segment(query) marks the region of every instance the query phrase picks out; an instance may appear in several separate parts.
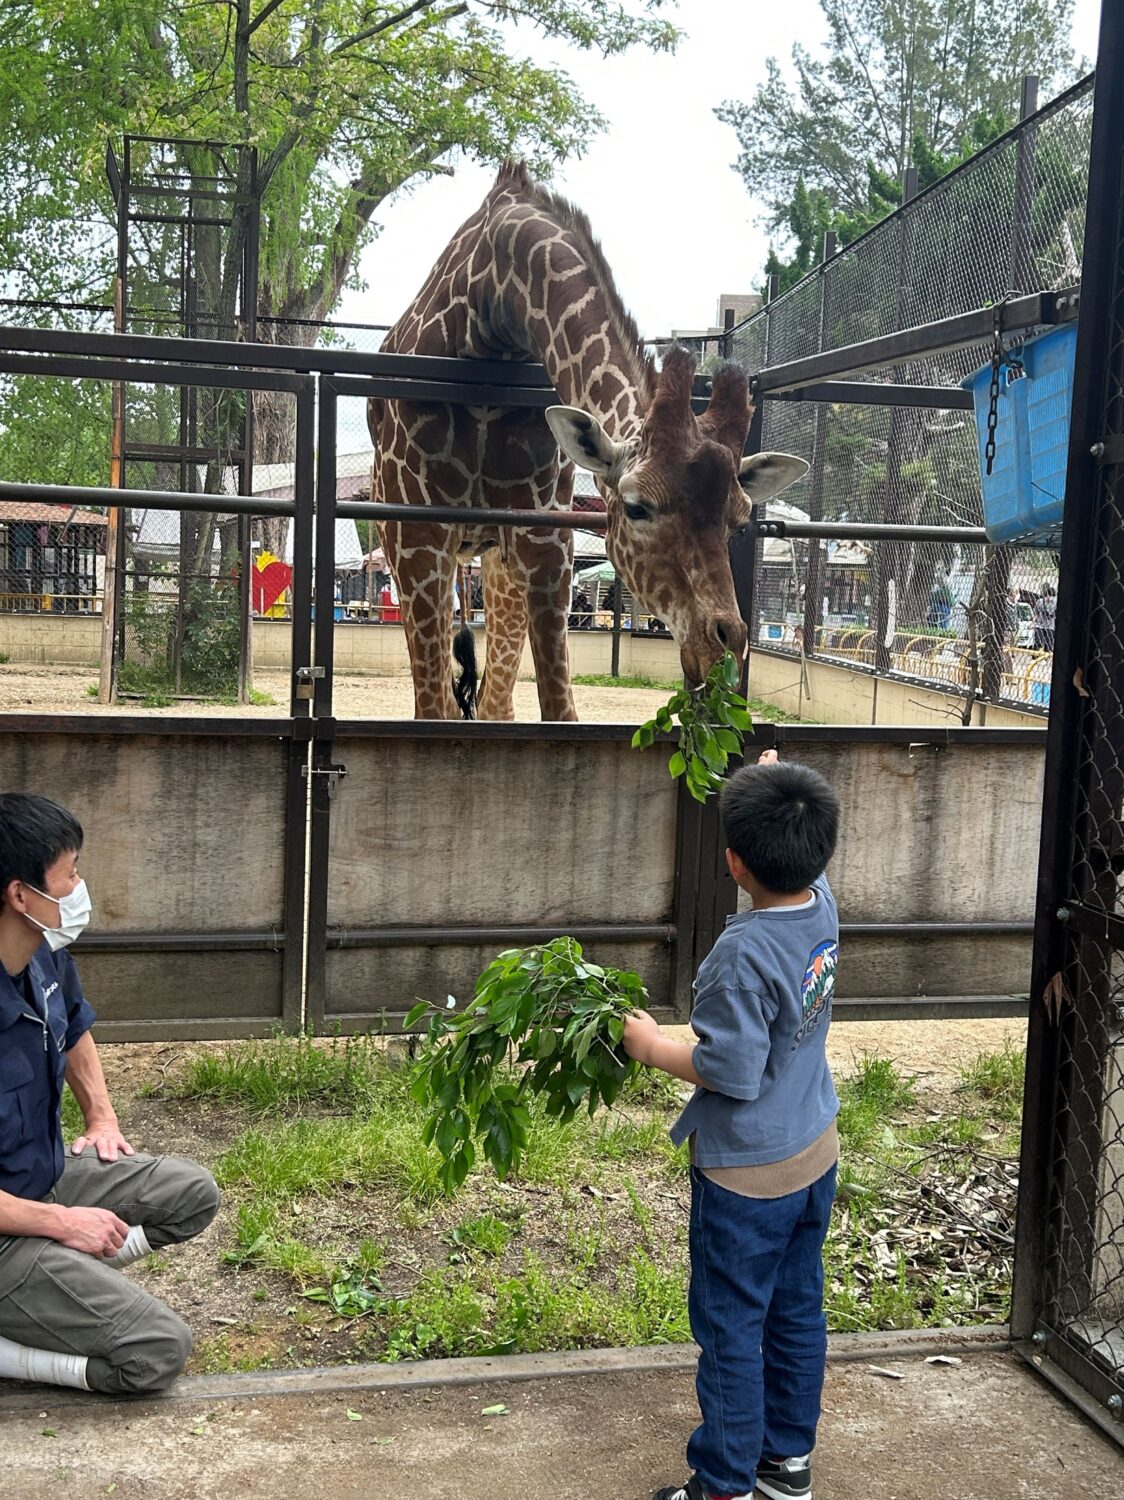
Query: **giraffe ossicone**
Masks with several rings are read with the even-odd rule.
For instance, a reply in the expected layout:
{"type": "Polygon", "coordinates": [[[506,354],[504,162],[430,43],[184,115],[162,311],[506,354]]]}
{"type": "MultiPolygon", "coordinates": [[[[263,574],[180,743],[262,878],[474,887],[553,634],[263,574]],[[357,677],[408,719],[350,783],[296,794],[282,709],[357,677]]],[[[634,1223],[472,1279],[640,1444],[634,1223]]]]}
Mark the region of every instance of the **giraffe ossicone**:
{"type": "Polygon", "coordinates": [[[690,403],[696,360],[682,347],[668,350],[658,371],[623,303],[586,217],[571,204],[532,181],[523,164],[507,163],[478,211],[458,231],[382,347],[388,352],[543,363],[560,400],[548,410],[444,404],[432,401],[371,399],[367,415],[374,446],[372,497],[417,506],[419,520],[381,524],[382,544],[398,585],[419,718],[460,718],[453,690],[453,588],[458,561],[482,556],[487,652],[478,709],[480,718],[513,718],[512,694],[526,639],[530,639],[543,720],[575,720],[566,634],[572,580],[573,536],[548,526],[504,529],[488,523],[488,509],[571,509],[575,465],[594,473],[608,513],[606,554],[639,606],[665,621],[675,637],[687,681],[699,683],[725,650],[744,654],[747,632],[738,612],[727,547],[731,533],[750,519],[753,504],[798,481],[809,465],[785,454],[742,455],[753,411],[746,373],[732,364],[715,372],[708,409],[696,416],[690,403]],[[425,507],[439,503],[479,508],[480,523],[455,526],[425,521],[425,507]]]}

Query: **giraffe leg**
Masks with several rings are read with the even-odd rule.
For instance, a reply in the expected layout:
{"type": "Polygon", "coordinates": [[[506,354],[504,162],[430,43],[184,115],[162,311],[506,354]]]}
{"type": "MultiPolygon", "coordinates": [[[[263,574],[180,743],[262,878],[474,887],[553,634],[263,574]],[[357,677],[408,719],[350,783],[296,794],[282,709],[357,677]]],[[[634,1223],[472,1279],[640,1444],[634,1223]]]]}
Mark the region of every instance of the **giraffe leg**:
{"type": "Polygon", "coordinates": [[[384,550],[397,584],[414,685],[416,719],[460,719],[462,715],[453,694],[452,625],[453,587],[456,565],[455,549],[448,544],[448,528],[427,527],[410,523],[385,523],[381,529],[384,550]]]}
{"type": "Polygon", "coordinates": [[[529,634],[535,666],[541,717],[544,722],[577,721],[570,683],[570,667],[567,639],[567,624],[571,601],[572,559],[572,536],[567,536],[565,548],[559,547],[557,535],[544,537],[542,533],[525,532],[516,540],[513,570],[521,576],[526,593],[529,634]]]}
{"type": "Polygon", "coordinates": [[[486,661],[478,711],[480,719],[514,720],[513,691],[520,664],[527,631],[524,589],[496,550],[488,550],[481,556],[486,626],[486,661]]]}

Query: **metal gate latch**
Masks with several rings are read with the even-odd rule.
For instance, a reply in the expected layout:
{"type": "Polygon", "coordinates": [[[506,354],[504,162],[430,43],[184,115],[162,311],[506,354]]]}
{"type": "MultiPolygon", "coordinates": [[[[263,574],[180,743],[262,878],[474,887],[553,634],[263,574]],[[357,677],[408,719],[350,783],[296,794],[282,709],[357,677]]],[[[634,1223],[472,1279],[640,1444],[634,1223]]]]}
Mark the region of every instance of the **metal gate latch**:
{"type": "Polygon", "coordinates": [[[295,675],[297,683],[295,695],[298,700],[312,700],[314,696],[314,681],[325,678],[325,670],[323,666],[301,666],[296,669],[295,675]]]}
{"type": "Polygon", "coordinates": [[[340,763],[334,763],[326,767],[311,767],[306,765],[302,769],[305,777],[321,777],[326,778],[327,790],[329,799],[333,796],[338,784],[347,774],[346,766],[340,763]]]}

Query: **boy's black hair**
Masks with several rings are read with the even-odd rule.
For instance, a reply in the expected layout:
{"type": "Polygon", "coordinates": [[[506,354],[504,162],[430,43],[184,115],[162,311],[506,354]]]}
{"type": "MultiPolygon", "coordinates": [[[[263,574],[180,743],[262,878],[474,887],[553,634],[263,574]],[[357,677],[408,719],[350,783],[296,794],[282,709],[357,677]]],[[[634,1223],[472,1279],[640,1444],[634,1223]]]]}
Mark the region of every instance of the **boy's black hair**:
{"type": "Polygon", "coordinates": [[[720,809],[728,845],[763,887],[779,894],[791,894],[807,888],[824,870],[836,847],[840,803],[833,789],[818,772],[796,762],[744,766],[728,780],[721,794],[720,809]]]}
{"type": "Polygon", "coordinates": [[[63,854],[80,851],[83,841],[83,830],[76,818],[70,812],[47,798],[25,793],[0,794],[0,905],[11,880],[18,879],[43,891],[47,869],[63,854]]]}

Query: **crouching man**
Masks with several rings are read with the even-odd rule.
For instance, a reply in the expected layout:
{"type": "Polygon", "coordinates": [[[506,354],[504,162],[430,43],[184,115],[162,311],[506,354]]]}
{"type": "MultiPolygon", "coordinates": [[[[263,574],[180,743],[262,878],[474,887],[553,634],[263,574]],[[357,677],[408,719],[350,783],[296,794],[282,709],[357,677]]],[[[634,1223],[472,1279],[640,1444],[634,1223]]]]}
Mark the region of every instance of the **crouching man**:
{"type": "Polygon", "coordinates": [[[182,1371],[190,1350],[190,1331],[177,1315],[121,1274],[120,1268],[163,1246],[193,1237],[210,1223],[218,1207],[218,1190],[209,1172],[188,1160],[142,1156],[122,1137],[90,1029],[95,1019],[66,948],[86,927],[92,905],[76,865],[84,834],[71,813],[42,797],[0,793],[0,1377],[44,1382],[113,1394],[139,1394],[164,1388],[182,1371]],[[59,1108],[64,1082],[69,1083],[85,1118],[85,1130],[64,1153],[59,1108]]]}

